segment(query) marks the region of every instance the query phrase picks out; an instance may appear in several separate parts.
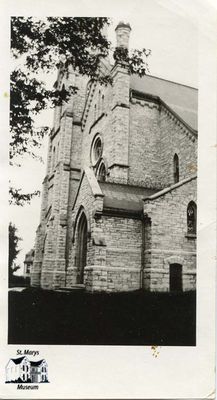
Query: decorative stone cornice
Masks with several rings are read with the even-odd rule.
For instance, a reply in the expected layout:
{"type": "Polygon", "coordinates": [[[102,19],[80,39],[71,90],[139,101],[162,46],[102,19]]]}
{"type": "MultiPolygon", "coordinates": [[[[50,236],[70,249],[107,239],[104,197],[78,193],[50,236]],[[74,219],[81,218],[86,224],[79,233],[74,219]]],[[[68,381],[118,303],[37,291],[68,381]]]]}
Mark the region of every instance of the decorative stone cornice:
{"type": "Polygon", "coordinates": [[[102,265],[90,265],[92,266],[87,266],[85,267],[85,271],[96,271],[100,270],[111,271],[117,271],[122,273],[125,272],[134,272],[139,274],[141,270],[140,268],[124,267],[117,266],[119,267],[113,267],[102,265]]]}
{"type": "Polygon", "coordinates": [[[153,102],[151,103],[155,103],[159,105],[160,105],[161,100],[159,96],[157,96],[147,93],[141,92],[137,90],[131,89],[130,92],[130,101],[135,104],[135,103],[140,104],[144,104],[144,100],[153,102]],[[141,100],[141,102],[136,102],[139,100],[141,100]]]}
{"type": "Polygon", "coordinates": [[[114,79],[114,78],[118,73],[122,73],[128,75],[129,75],[129,64],[126,62],[122,61],[122,62],[119,61],[115,63],[112,68],[111,73],[112,79],[114,79]]]}
{"type": "Polygon", "coordinates": [[[197,131],[195,130],[190,126],[173,110],[158,96],[155,96],[151,94],[138,91],[137,90],[131,89],[130,94],[130,102],[133,104],[139,104],[144,107],[145,106],[151,108],[156,108],[160,111],[162,111],[177,124],[186,135],[187,136],[194,142],[196,140],[197,136],[197,131]]]}
{"type": "Polygon", "coordinates": [[[93,97],[96,89],[97,82],[95,81],[93,81],[90,86],[85,103],[83,113],[81,118],[82,126],[82,130],[84,129],[86,122],[87,118],[92,102],[93,97]]]}
{"type": "Polygon", "coordinates": [[[94,170],[90,168],[86,168],[85,171],[84,171],[90,186],[94,197],[104,197],[104,194],[103,194],[98,182],[95,175],[93,171],[94,170]]]}
{"type": "Polygon", "coordinates": [[[114,163],[107,168],[110,169],[111,169],[115,167],[124,168],[129,168],[129,165],[118,163],[114,163]]]}
{"type": "Polygon", "coordinates": [[[95,198],[99,197],[102,198],[104,197],[104,194],[103,194],[95,175],[92,169],[88,167],[83,171],[80,181],[75,198],[72,209],[74,209],[80,189],[82,183],[84,178],[84,176],[86,176],[90,187],[95,198]]]}
{"type": "Polygon", "coordinates": [[[130,32],[132,30],[130,24],[128,23],[126,23],[122,21],[120,21],[117,26],[116,25],[115,31],[121,28],[127,28],[130,32]]]}
{"type": "Polygon", "coordinates": [[[89,135],[96,124],[97,126],[97,124],[103,117],[107,115],[107,114],[103,112],[98,118],[94,121],[89,130],[89,135]]]}
{"type": "Polygon", "coordinates": [[[162,111],[171,119],[177,124],[190,140],[191,139],[194,143],[197,138],[197,131],[195,130],[191,127],[174,111],[165,103],[161,100],[161,111],[162,111]]]}
{"type": "Polygon", "coordinates": [[[73,121],[73,125],[78,126],[82,126],[82,124],[81,120],[77,120],[79,121],[73,121]]]}
{"type": "Polygon", "coordinates": [[[51,214],[52,206],[50,205],[46,212],[45,217],[46,221],[48,218],[51,214]]]}
{"type": "Polygon", "coordinates": [[[110,216],[124,218],[135,219],[140,220],[142,219],[142,215],[141,211],[125,210],[126,209],[108,207],[104,207],[102,213],[102,214],[106,216],[110,216]]]}
{"type": "Polygon", "coordinates": [[[46,184],[49,179],[47,174],[44,178],[44,179],[42,183],[44,186],[45,182],[46,184]]]}
{"type": "Polygon", "coordinates": [[[48,179],[50,182],[54,177],[54,173],[51,173],[51,174],[48,179]]]}
{"type": "Polygon", "coordinates": [[[55,139],[54,138],[60,130],[60,124],[56,130],[53,129],[51,132],[51,139],[55,139]]]}
{"type": "Polygon", "coordinates": [[[129,105],[122,103],[116,103],[111,110],[112,112],[115,108],[119,107],[124,108],[128,108],[129,109],[130,108],[129,105]]]}
{"type": "Polygon", "coordinates": [[[65,171],[69,172],[71,169],[69,164],[63,164],[63,171],[65,171]]]}

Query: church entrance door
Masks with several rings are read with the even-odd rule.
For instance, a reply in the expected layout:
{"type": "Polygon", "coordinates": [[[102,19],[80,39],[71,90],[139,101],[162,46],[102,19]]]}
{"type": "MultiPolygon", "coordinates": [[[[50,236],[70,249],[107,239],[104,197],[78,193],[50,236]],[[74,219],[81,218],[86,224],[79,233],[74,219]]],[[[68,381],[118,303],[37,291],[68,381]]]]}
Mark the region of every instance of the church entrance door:
{"type": "Polygon", "coordinates": [[[182,291],[182,265],[173,263],[175,264],[170,264],[170,291],[177,292],[178,290],[178,292],[182,291]]]}
{"type": "Polygon", "coordinates": [[[84,274],[84,267],[86,266],[87,250],[87,221],[86,217],[84,213],[82,213],[82,214],[79,221],[78,232],[77,251],[76,250],[77,278],[77,283],[79,284],[83,284],[84,274]]]}

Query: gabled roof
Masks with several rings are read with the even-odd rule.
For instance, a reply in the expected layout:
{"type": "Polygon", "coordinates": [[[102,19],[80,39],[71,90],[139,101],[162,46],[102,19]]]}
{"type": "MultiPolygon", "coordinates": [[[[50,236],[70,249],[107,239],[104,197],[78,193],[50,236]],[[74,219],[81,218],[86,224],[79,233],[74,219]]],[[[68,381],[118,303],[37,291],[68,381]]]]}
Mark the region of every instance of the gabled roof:
{"type": "Polygon", "coordinates": [[[143,210],[143,203],[142,199],[151,195],[157,192],[159,190],[148,189],[141,187],[127,185],[114,183],[99,182],[100,187],[104,196],[104,208],[119,209],[127,211],[134,211],[138,212],[143,210]]]}
{"type": "Polygon", "coordinates": [[[23,262],[33,261],[34,257],[34,252],[35,254],[34,249],[32,249],[27,253],[26,253],[25,257],[25,261],[23,262]]]}
{"type": "Polygon", "coordinates": [[[35,361],[30,361],[31,366],[40,366],[44,360],[42,359],[43,360],[35,361]]]}
{"type": "Polygon", "coordinates": [[[149,75],[145,75],[145,76],[141,78],[137,75],[133,74],[130,78],[130,88],[133,90],[154,96],[157,96],[165,103],[192,128],[197,131],[197,121],[198,99],[198,90],[195,88],[170,81],[149,75]]]}
{"type": "Polygon", "coordinates": [[[23,359],[27,357],[25,356],[21,357],[15,359],[11,359],[16,365],[20,364],[23,360],[23,359]]]}

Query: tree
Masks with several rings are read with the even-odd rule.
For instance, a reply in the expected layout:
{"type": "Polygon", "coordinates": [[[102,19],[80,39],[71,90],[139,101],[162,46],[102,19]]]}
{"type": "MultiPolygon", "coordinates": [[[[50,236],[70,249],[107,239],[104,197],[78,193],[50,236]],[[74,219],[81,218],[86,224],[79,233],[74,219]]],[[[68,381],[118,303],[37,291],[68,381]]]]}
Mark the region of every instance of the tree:
{"type": "Polygon", "coordinates": [[[20,251],[19,247],[18,246],[19,242],[22,240],[18,235],[17,237],[17,232],[18,230],[15,225],[10,222],[9,225],[9,252],[8,265],[9,283],[10,283],[13,278],[13,274],[21,267],[16,265],[15,266],[15,261],[20,251]]]}
{"type": "MultiPolygon", "coordinates": [[[[22,60],[22,67],[19,66],[12,71],[11,76],[10,111],[10,127],[11,131],[10,154],[10,161],[12,165],[15,157],[28,154],[32,157],[36,157],[35,148],[39,147],[42,139],[49,131],[48,127],[36,129],[34,125],[34,117],[46,108],[60,105],[70,97],[77,89],[73,87],[59,90],[55,87],[51,90],[47,89],[45,83],[37,77],[41,71],[48,73],[57,69],[62,69],[67,73],[70,66],[77,70],[80,74],[88,76],[91,80],[97,80],[104,84],[112,84],[111,77],[100,74],[100,63],[103,58],[107,57],[111,49],[111,44],[103,33],[103,29],[110,24],[110,20],[106,18],[89,18],[53,17],[41,19],[30,17],[12,17],[11,22],[11,50],[14,60],[22,60]]],[[[148,71],[147,59],[151,50],[133,50],[131,55],[116,48],[115,59],[128,62],[131,73],[137,73],[141,76],[148,71]]],[[[30,201],[33,196],[39,191],[29,194],[22,194],[20,189],[10,188],[11,202],[21,205],[26,201],[30,201]]]]}

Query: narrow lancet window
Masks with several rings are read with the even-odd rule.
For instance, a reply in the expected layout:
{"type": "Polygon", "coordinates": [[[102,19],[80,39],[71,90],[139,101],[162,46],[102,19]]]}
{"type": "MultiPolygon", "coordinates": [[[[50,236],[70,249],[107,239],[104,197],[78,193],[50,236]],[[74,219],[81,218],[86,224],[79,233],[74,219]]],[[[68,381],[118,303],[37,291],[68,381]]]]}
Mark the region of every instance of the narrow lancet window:
{"type": "Polygon", "coordinates": [[[173,164],[173,169],[174,179],[174,183],[180,182],[179,181],[179,158],[177,154],[174,155],[173,164]]]}

